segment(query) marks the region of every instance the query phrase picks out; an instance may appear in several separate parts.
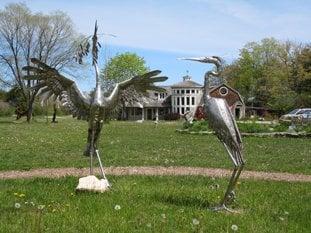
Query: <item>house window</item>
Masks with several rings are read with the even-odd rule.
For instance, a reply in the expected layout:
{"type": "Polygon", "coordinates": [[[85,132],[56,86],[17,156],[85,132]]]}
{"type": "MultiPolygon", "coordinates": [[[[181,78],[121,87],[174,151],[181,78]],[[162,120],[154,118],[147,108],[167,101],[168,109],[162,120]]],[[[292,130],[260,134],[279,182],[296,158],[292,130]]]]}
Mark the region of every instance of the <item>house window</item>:
{"type": "Polygon", "coordinates": [[[179,90],[177,90],[177,94],[179,94],[179,90]]]}
{"type": "Polygon", "coordinates": [[[183,97],[181,97],[181,105],[185,105],[185,102],[183,97]]]}
{"type": "Polygon", "coordinates": [[[199,93],[199,90],[195,91],[198,93],[199,93]]]}
{"type": "Polygon", "coordinates": [[[186,111],[190,111],[190,107],[186,107],[186,111]]]}
{"type": "Polygon", "coordinates": [[[190,92],[190,90],[186,90],[186,93],[189,94],[190,92]]]}
{"type": "Polygon", "coordinates": [[[226,96],[228,93],[228,88],[226,87],[221,87],[219,90],[219,94],[222,96],[226,96]]]}
{"type": "Polygon", "coordinates": [[[181,90],[181,94],[184,94],[184,90],[181,90]]]}
{"type": "Polygon", "coordinates": [[[181,114],[184,114],[184,108],[182,106],[181,110],[181,114]]]}
{"type": "Polygon", "coordinates": [[[195,105],[195,97],[192,97],[192,105],[195,105]]]}
{"type": "Polygon", "coordinates": [[[195,90],[193,89],[192,88],[191,93],[195,93],[195,90]]]}
{"type": "Polygon", "coordinates": [[[190,97],[186,97],[186,101],[187,105],[190,105],[190,97]]]}
{"type": "Polygon", "coordinates": [[[180,99],[181,98],[177,97],[177,105],[180,105],[180,99]]]}

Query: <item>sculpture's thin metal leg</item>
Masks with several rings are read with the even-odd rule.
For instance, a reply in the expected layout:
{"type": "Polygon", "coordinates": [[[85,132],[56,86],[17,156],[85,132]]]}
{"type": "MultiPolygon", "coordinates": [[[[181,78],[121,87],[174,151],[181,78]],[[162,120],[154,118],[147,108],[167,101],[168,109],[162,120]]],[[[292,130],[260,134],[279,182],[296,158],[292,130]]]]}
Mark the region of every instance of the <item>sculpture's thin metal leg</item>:
{"type": "Polygon", "coordinates": [[[93,153],[91,153],[90,158],[90,175],[93,175],[93,153]]]}
{"type": "Polygon", "coordinates": [[[227,211],[233,212],[232,210],[227,207],[227,203],[229,199],[229,197],[234,187],[234,183],[235,179],[238,169],[238,167],[235,167],[231,176],[229,183],[227,187],[227,189],[222,200],[219,205],[211,207],[211,210],[216,211],[226,210],[227,211]]]}
{"type": "Polygon", "coordinates": [[[235,167],[231,176],[227,189],[223,198],[223,199],[220,204],[221,206],[225,205],[225,207],[229,198],[229,196],[232,191],[234,187],[235,179],[236,181],[236,176],[238,169],[238,167],[235,167]]]}
{"type": "Polygon", "coordinates": [[[91,143],[90,158],[90,175],[93,175],[94,171],[93,173],[93,158],[95,150],[94,146],[95,134],[94,123],[92,126],[92,134],[91,143]]]}
{"type": "Polygon", "coordinates": [[[227,207],[234,199],[235,198],[234,189],[236,185],[238,179],[244,167],[244,162],[242,157],[239,153],[235,153],[235,154],[231,151],[225,143],[223,143],[228,153],[234,164],[234,169],[232,174],[226,191],[224,197],[220,203],[220,205],[212,208],[212,210],[216,211],[225,210],[231,212],[236,212],[227,207]]]}
{"type": "Polygon", "coordinates": [[[102,164],[98,149],[95,150],[95,151],[98,159],[101,171],[103,178],[106,179],[106,178],[102,164]]]}

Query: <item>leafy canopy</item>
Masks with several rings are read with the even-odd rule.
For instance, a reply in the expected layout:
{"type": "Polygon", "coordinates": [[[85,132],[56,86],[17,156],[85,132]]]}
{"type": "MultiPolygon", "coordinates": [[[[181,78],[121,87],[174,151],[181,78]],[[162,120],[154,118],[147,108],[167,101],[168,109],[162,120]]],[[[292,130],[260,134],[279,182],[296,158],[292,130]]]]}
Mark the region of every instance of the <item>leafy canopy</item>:
{"type": "Polygon", "coordinates": [[[146,66],[144,58],[140,57],[137,54],[133,53],[128,52],[120,54],[119,54],[109,60],[107,64],[101,73],[101,77],[104,79],[111,80],[115,82],[120,82],[138,75],[148,72],[149,68],[146,66]]]}

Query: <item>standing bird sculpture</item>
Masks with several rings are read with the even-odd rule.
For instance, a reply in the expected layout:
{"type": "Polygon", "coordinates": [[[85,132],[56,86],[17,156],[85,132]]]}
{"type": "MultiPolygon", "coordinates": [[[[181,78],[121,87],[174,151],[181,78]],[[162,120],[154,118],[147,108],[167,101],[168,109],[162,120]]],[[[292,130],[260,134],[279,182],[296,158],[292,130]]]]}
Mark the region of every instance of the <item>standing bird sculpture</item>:
{"type": "Polygon", "coordinates": [[[228,206],[233,202],[235,198],[235,194],[234,190],[238,179],[243,169],[245,163],[243,157],[243,148],[241,135],[238,128],[234,117],[225,99],[211,97],[209,94],[209,79],[214,76],[219,77],[221,72],[222,62],[222,58],[215,56],[210,57],[188,58],[181,58],[181,60],[187,60],[196,61],[204,63],[211,63],[216,65],[216,71],[209,71],[205,74],[204,89],[203,94],[204,110],[211,128],[215,133],[218,138],[223,144],[225,148],[228,153],[230,158],[234,165],[234,169],[224,196],[222,200],[218,206],[211,208],[214,210],[222,210],[233,211],[228,206]]]}
{"type": "Polygon", "coordinates": [[[95,68],[96,84],[95,90],[92,97],[86,97],[80,92],[74,81],[67,78],[62,75],[55,69],[35,58],[31,58],[31,62],[36,66],[26,66],[22,69],[31,74],[24,76],[24,80],[33,80],[37,81],[37,85],[32,88],[39,88],[39,94],[43,99],[54,98],[59,98],[62,104],[71,112],[74,118],[88,120],[88,135],[86,148],[84,154],[90,156],[90,174],[93,175],[93,157],[97,156],[103,178],[106,179],[99,153],[98,145],[101,131],[104,122],[119,104],[121,98],[131,101],[133,90],[137,93],[144,93],[148,90],[162,91],[164,90],[153,83],[165,81],[168,77],[160,76],[156,76],[162,71],[156,70],[137,76],[116,84],[110,93],[103,93],[99,74],[98,61],[98,52],[100,45],[98,42],[97,32],[98,28],[96,21],[94,33],[91,39],[91,46],[88,42],[83,48],[82,44],[78,56],[79,63],[82,63],[82,57],[88,54],[91,47],[92,55],[92,64],[95,68]]]}

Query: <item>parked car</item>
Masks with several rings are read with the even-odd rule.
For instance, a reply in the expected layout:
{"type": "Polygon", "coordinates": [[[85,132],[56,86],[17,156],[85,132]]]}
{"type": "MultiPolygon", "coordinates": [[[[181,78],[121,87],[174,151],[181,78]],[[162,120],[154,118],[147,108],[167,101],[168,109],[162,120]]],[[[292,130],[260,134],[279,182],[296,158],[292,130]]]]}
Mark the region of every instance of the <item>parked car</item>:
{"type": "Polygon", "coordinates": [[[300,109],[297,109],[293,110],[287,114],[283,115],[280,117],[280,121],[286,122],[290,122],[294,120],[297,120],[302,122],[303,123],[307,122],[311,122],[311,108],[304,108],[300,109]]]}

